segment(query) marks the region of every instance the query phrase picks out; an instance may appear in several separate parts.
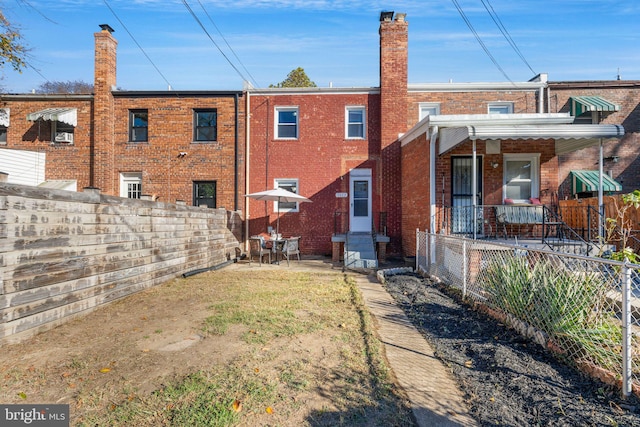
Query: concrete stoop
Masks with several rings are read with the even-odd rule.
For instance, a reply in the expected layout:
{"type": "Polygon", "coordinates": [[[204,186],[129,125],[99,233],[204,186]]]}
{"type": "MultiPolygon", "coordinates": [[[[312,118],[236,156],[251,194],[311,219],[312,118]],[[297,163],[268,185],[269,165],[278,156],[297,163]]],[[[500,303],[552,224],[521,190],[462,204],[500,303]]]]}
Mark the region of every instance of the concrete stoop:
{"type": "Polygon", "coordinates": [[[352,269],[363,269],[368,270],[378,268],[378,262],[374,246],[372,235],[369,233],[349,233],[345,246],[344,261],[345,268],[352,269]]]}

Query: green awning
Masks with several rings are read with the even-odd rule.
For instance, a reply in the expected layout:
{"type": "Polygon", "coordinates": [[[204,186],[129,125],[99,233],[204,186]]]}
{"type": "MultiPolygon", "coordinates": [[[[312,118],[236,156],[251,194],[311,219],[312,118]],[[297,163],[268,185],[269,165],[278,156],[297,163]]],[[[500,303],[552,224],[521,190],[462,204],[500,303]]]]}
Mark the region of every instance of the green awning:
{"type": "Polygon", "coordinates": [[[588,112],[614,112],[620,110],[620,106],[610,102],[599,96],[574,96],[570,98],[570,114],[576,117],[588,112]]]}
{"type": "MultiPolygon", "coordinates": [[[[570,173],[572,188],[572,194],[575,194],[583,192],[597,192],[599,185],[599,171],[572,170],[570,173]]],[[[622,191],[622,185],[607,175],[608,174],[603,174],[603,192],[611,192],[622,191]]]]}

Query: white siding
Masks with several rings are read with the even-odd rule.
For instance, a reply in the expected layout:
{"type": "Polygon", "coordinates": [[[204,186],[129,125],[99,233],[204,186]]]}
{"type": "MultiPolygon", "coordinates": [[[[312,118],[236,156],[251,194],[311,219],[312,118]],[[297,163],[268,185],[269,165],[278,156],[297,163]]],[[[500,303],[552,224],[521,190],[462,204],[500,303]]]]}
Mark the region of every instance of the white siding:
{"type": "Polygon", "coordinates": [[[7,149],[0,149],[0,172],[9,173],[7,183],[36,186],[45,180],[45,162],[46,154],[43,152],[38,152],[7,149]]]}

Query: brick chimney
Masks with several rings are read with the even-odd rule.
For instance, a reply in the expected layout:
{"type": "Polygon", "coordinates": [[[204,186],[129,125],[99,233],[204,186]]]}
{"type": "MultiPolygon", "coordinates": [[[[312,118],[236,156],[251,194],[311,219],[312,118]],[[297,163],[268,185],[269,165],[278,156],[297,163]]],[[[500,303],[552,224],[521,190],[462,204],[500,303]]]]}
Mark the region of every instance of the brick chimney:
{"type": "Polygon", "coordinates": [[[408,95],[407,91],[408,77],[408,24],[405,20],[405,13],[382,12],[380,16],[380,106],[381,164],[380,195],[380,210],[387,213],[387,228],[390,239],[389,252],[394,253],[399,253],[401,246],[401,168],[401,151],[398,139],[400,133],[406,132],[408,128],[408,95]]]}
{"type": "Polygon", "coordinates": [[[116,85],[116,63],[117,41],[111,34],[115,31],[108,25],[102,23],[100,32],[94,33],[95,45],[94,92],[94,129],[92,173],[91,172],[92,181],[91,186],[99,188],[105,194],[117,194],[117,177],[112,176],[113,172],[114,140],[114,128],[115,124],[114,111],[114,99],[111,91],[116,85]]]}
{"type": "Polygon", "coordinates": [[[408,23],[405,19],[405,13],[382,12],[380,16],[380,79],[382,127],[381,131],[382,139],[382,148],[398,139],[398,134],[407,131],[407,124],[408,96],[407,92],[408,76],[408,23]]]}

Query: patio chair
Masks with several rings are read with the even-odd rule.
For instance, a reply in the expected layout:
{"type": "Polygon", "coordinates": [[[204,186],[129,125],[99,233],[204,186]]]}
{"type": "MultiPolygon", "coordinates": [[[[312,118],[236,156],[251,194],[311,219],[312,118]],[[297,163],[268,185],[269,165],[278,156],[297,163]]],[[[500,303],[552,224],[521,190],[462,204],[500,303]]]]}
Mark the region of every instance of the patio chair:
{"type": "Polygon", "coordinates": [[[253,236],[249,238],[249,262],[251,265],[252,257],[257,256],[261,265],[264,257],[267,256],[269,260],[269,265],[271,262],[271,249],[266,247],[265,246],[263,238],[258,236],[253,236]]]}
{"type": "Polygon", "coordinates": [[[278,245],[276,249],[276,258],[279,254],[287,260],[287,265],[289,265],[289,260],[292,255],[297,255],[298,261],[300,261],[300,257],[299,244],[300,236],[295,237],[284,239],[284,243],[282,245],[278,245]]]}

